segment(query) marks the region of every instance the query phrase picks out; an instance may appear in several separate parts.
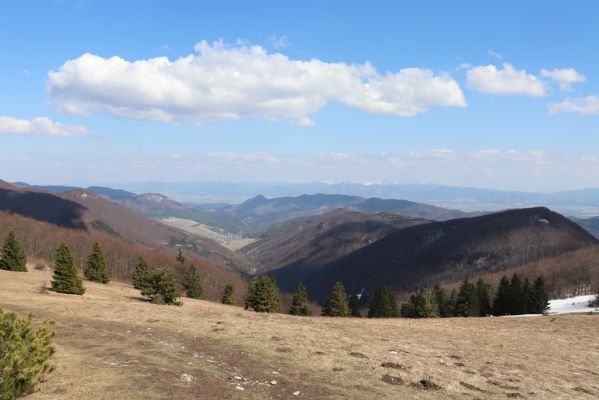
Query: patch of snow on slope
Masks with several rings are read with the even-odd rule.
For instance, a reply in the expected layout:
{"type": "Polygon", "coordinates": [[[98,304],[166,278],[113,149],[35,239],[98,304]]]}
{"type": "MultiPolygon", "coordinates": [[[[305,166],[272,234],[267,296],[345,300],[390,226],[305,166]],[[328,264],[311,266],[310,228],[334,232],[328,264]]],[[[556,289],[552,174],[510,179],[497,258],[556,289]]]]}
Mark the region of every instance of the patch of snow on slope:
{"type": "Polygon", "coordinates": [[[590,308],[589,303],[595,299],[595,295],[586,295],[582,296],[577,296],[572,298],[549,300],[549,308],[548,312],[554,314],[576,313],[579,312],[589,312],[594,311],[599,312],[599,308],[590,308]]]}

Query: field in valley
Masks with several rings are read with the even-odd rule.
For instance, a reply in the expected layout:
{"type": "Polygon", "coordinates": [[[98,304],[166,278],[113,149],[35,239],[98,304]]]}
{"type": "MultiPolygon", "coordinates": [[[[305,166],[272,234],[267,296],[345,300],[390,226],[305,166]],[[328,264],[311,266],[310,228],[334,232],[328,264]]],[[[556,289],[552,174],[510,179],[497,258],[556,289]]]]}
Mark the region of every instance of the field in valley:
{"type": "Polygon", "coordinates": [[[52,360],[56,368],[28,399],[323,399],[456,399],[473,398],[589,399],[599,397],[599,316],[585,314],[526,318],[493,318],[409,320],[402,319],[384,320],[313,318],[258,314],[235,307],[186,299],[181,307],[152,305],[140,300],[138,292],[121,282],[103,285],[86,282],[87,292],[83,297],[58,294],[44,289],[51,281],[51,271],[33,271],[26,273],[0,271],[0,308],[24,314],[31,310],[38,316],[37,320],[53,319],[57,322],[56,353],[52,360]]]}

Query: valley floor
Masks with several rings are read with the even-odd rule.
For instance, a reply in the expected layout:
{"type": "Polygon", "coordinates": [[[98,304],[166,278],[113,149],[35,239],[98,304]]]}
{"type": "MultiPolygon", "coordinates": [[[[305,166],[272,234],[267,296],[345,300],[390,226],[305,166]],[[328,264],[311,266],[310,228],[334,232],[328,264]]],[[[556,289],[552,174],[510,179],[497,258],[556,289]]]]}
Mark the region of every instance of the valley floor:
{"type": "Polygon", "coordinates": [[[567,315],[527,318],[492,318],[408,320],[402,319],[384,320],[313,318],[258,314],[235,307],[186,299],[182,307],[152,305],[139,300],[137,291],[121,283],[102,285],[86,282],[87,292],[83,297],[58,294],[42,289],[50,285],[51,271],[34,271],[23,273],[0,271],[0,308],[24,315],[32,309],[40,319],[55,319],[57,352],[52,360],[57,367],[28,399],[215,399],[455,399],[474,398],[589,399],[599,397],[599,334],[599,315],[567,315]]]}

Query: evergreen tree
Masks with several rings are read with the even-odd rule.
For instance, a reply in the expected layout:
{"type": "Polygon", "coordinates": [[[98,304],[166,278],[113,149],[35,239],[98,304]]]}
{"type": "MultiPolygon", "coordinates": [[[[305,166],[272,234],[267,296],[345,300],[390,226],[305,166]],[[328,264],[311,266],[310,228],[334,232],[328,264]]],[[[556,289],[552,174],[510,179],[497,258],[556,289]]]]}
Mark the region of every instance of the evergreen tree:
{"type": "Polygon", "coordinates": [[[176,279],[172,271],[168,268],[162,268],[162,269],[151,271],[145,280],[144,285],[141,289],[141,294],[149,298],[152,303],[156,304],[179,305],[183,304],[177,300],[180,293],[180,288],[176,279]]]}
{"type": "Polygon", "coordinates": [[[280,295],[279,290],[276,285],[276,281],[272,278],[268,276],[262,276],[253,279],[248,288],[248,293],[245,302],[245,309],[251,309],[257,312],[265,312],[269,313],[274,312],[280,312],[281,308],[280,295]]]}
{"type": "Polygon", "coordinates": [[[139,257],[139,258],[132,275],[132,280],[134,288],[140,290],[144,288],[147,284],[148,278],[152,275],[152,270],[147,263],[143,257],[139,257]]]}
{"type": "Polygon", "coordinates": [[[501,279],[498,288],[493,304],[493,315],[499,316],[511,314],[510,313],[511,291],[509,279],[504,275],[501,279]]]}
{"type": "Polygon", "coordinates": [[[290,315],[303,316],[311,316],[311,309],[308,303],[307,291],[304,285],[300,282],[297,290],[293,297],[289,312],[290,315]]]}
{"type": "Polygon", "coordinates": [[[350,314],[349,308],[347,302],[347,297],[344,286],[340,282],[336,282],[333,287],[325,304],[322,310],[322,316],[337,317],[348,317],[350,314]]]}
{"type": "Polygon", "coordinates": [[[454,288],[451,292],[446,304],[446,316],[449,317],[457,317],[456,310],[457,296],[457,292],[454,288]]]}
{"type": "Polygon", "coordinates": [[[178,249],[178,254],[176,258],[176,261],[182,266],[183,266],[186,260],[186,259],[182,252],[181,248],[178,249]]]}
{"type": "Polygon", "coordinates": [[[530,301],[532,293],[531,292],[532,287],[531,289],[530,283],[528,278],[525,278],[522,285],[522,291],[521,300],[522,304],[520,306],[520,313],[523,314],[534,313],[531,311],[533,307],[531,307],[530,301]]]}
{"type": "Polygon", "coordinates": [[[52,289],[57,292],[71,294],[83,295],[85,291],[81,278],[78,275],[74,256],[72,251],[65,243],[61,243],[54,255],[54,271],[52,283],[52,289]]]}
{"type": "Polygon", "coordinates": [[[84,270],[84,274],[85,278],[91,281],[99,282],[105,284],[109,282],[105,256],[97,240],[93,245],[90,253],[87,259],[86,269],[84,270]]]}
{"type": "Polygon", "coordinates": [[[227,284],[224,289],[223,294],[221,298],[221,303],[224,304],[229,305],[233,305],[234,303],[234,288],[233,284],[227,284]]]}
{"type": "Polygon", "coordinates": [[[546,289],[545,282],[543,276],[539,276],[534,282],[530,290],[529,301],[529,312],[534,313],[543,313],[547,310],[548,306],[549,297],[546,289]]]}
{"type": "Polygon", "coordinates": [[[438,316],[438,308],[432,292],[427,292],[423,289],[421,287],[416,293],[411,295],[407,303],[402,304],[401,312],[401,316],[407,318],[428,318],[438,316]]]}
{"type": "Polygon", "coordinates": [[[195,299],[200,299],[203,292],[203,288],[202,284],[201,279],[194,265],[191,265],[186,273],[185,272],[184,278],[183,285],[186,291],[187,297],[195,299]]]}
{"type": "Polygon", "coordinates": [[[357,294],[353,293],[349,298],[348,306],[350,310],[350,316],[359,318],[362,316],[360,312],[360,300],[357,295],[357,294]]]}
{"type": "Polygon", "coordinates": [[[453,316],[453,312],[449,308],[448,300],[446,297],[445,291],[437,285],[435,285],[432,291],[432,299],[436,307],[438,316],[443,318],[453,316]]]}
{"type": "Polygon", "coordinates": [[[457,295],[455,309],[456,316],[463,317],[475,317],[480,315],[480,311],[479,307],[477,291],[475,286],[468,282],[468,279],[466,278],[461,285],[457,295]]]}
{"type": "Polygon", "coordinates": [[[393,293],[386,285],[375,289],[369,305],[368,318],[385,318],[396,317],[398,316],[397,307],[393,293]]]}
{"type": "Polygon", "coordinates": [[[509,296],[510,300],[509,307],[509,315],[517,315],[525,313],[526,302],[522,288],[522,283],[518,275],[514,273],[510,282],[510,287],[509,296]]]}
{"type": "Polygon", "coordinates": [[[0,251],[0,269],[23,272],[27,272],[26,263],[26,256],[21,244],[17,239],[15,233],[11,230],[8,234],[0,251]]]}
{"type": "Polygon", "coordinates": [[[479,278],[476,284],[476,289],[478,300],[479,312],[479,316],[487,316],[492,314],[492,288],[487,284],[483,282],[481,278],[479,278]]]}

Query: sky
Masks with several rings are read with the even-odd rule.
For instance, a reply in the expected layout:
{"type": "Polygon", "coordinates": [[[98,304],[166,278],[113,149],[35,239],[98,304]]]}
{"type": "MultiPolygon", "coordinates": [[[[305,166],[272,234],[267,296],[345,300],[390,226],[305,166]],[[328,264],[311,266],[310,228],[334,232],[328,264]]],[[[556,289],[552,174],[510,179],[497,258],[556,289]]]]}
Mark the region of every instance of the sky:
{"type": "Polygon", "coordinates": [[[40,184],[111,185],[147,181],[377,182],[426,183],[536,191],[599,187],[599,23],[598,1],[303,1],[299,2],[241,1],[196,2],[192,1],[25,0],[0,2],[0,179],[40,184]]]}

